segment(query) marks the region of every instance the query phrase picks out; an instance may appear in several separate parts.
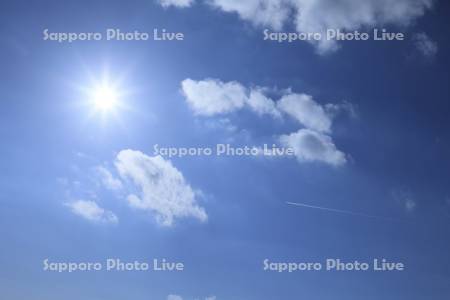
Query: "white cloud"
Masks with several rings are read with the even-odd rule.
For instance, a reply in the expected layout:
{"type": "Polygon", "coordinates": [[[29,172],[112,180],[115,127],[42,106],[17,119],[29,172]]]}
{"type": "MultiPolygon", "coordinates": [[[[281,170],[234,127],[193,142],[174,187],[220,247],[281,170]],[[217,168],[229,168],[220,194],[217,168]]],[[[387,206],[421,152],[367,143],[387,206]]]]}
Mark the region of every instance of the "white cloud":
{"type": "Polygon", "coordinates": [[[280,110],[291,116],[307,128],[315,130],[321,132],[330,132],[331,130],[332,121],[329,115],[327,115],[323,107],[313,100],[313,99],[310,95],[302,94],[291,94],[283,96],[277,105],[280,110]]]}
{"type": "Polygon", "coordinates": [[[99,206],[96,202],[92,201],[79,200],[74,202],[66,203],[66,206],[70,207],[73,213],[78,215],[91,221],[111,223],[117,223],[118,219],[116,215],[112,212],[104,209],[99,206]]]}
{"type": "MultiPolygon", "coordinates": [[[[297,150],[297,157],[300,162],[321,161],[337,166],[345,164],[347,160],[344,153],[337,149],[330,136],[332,127],[333,117],[342,111],[348,111],[352,116],[356,116],[356,112],[351,104],[347,102],[340,104],[328,104],[323,106],[315,101],[311,95],[293,93],[290,89],[285,91],[280,100],[274,101],[266,95],[268,88],[259,87],[247,88],[236,81],[225,83],[217,79],[210,79],[199,81],[187,79],[182,82],[182,88],[187,101],[196,114],[200,114],[208,116],[221,115],[225,113],[248,107],[254,112],[260,115],[267,114],[277,118],[281,118],[286,115],[290,116],[299,122],[304,128],[290,135],[284,135],[279,138],[284,144],[297,150]],[[239,103],[238,106],[232,103],[239,103]]],[[[135,197],[130,197],[129,202],[134,204],[139,203],[135,197]]]]}
{"type": "MultiPolygon", "coordinates": [[[[326,113],[325,108],[313,100],[312,96],[304,94],[295,94],[289,91],[277,102],[265,95],[268,88],[259,87],[247,88],[239,82],[223,82],[217,79],[208,79],[197,81],[190,79],[185,79],[182,83],[182,90],[188,104],[197,115],[212,116],[217,115],[221,115],[239,110],[247,106],[253,111],[260,115],[268,114],[276,118],[281,118],[283,112],[291,116],[297,120],[303,125],[308,128],[323,132],[330,132],[332,121],[330,115],[326,113]]],[[[335,105],[336,110],[339,105],[335,105]]]]}
{"type": "Polygon", "coordinates": [[[281,114],[277,108],[275,102],[264,94],[264,90],[261,88],[255,88],[250,91],[250,95],[248,99],[247,98],[247,103],[253,111],[260,115],[268,114],[273,116],[277,118],[281,117],[281,114]]]}
{"type": "Polygon", "coordinates": [[[437,43],[432,40],[426,33],[419,33],[414,36],[414,43],[416,47],[420,54],[422,54],[425,58],[432,59],[437,55],[438,51],[438,47],[437,43]]]}
{"type": "Polygon", "coordinates": [[[194,112],[199,115],[210,116],[217,114],[225,114],[239,109],[243,107],[247,98],[245,87],[236,82],[232,82],[224,83],[218,80],[212,79],[208,79],[201,81],[196,81],[189,79],[185,79],[182,83],[182,90],[188,103],[194,112]]]}
{"type": "Polygon", "coordinates": [[[158,222],[165,226],[171,226],[176,218],[191,217],[195,218],[201,221],[207,221],[207,215],[204,209],[197,204],[197,195],[186,181],[182,173],[172,165],[170,161],[158,156],[150,157],[138,151],[128,150],[122,150],[117,156],[115,164],[122,179],[130,179],[140,190],[140,195],[130,194],[127,198],[130,205],[135,208],[150,211],[154,213],[158,222]]]}
{"type": "Polygon", "coordinates": [[[119,190],[123,188],[122,182],[117,178],[114,177],[109,170],[102,166],[98,166],[97,168],[96,166],[96,171],[100,177],[100,179],[103,185],[107,188],[111,190],[119,190]]]}
{"type": "Polygon", "coordinates": [[[194,0],[158,0],[158,1],[162,6],[167,8],[168,7],[172,6],[180,8],[189,7],[196,1],[194,0]]]}
{"type": "MultiPolygon", "coordinates": [[[[295,12],[295,21],[296,27],[299,32],[323,32],[329,28],[347,30],[358,30],[364,28],[379,26],[383,26],[387,24],[407,26],[415,19],[423,15],[431,6],[433,0],[344,0],[339,2],[332,0],[291,0],[287,2],[293,3],[295,12]]],[[[337,45],[334,41],[322,41],[317,45],[320,53],[326,52],[336,49],[337,45]]]]}
{"type": "Polygon", "coordinates": [[[217,79],[208,79],[197,81],[190,79],[185,79],[181,84],[183,93],[187,102],[196,115],[210,116],[229,113],[239,110],[247,106],[252,110],[260,115],[267,114],[271,115],[275,117],[280,117],[280,113],[276,107],[275,102],[264,94],[265,90],[264,88],[257,87],[249,89],[244,86],[240,83],[235,81],[227,82],[223,82],[217,79]]]}
{"type": "Polygon", "coordinates": [[[313,162],[315,161],[322,162],[336,166],[340,166],[346,163],[347,159],[344,153],[338,150],[330,137],[324,134],[308,129],[300,129],[300,130],[289,135],[281,135],[280,140],[281,144],[294,149],[297,159],[301,162],[313,162]]]}
{"type": "MultiPolygon", "coordinates": [[[[167,298],[167,300],[183,300],[183,298],[181,296],[177,295],[169,295],[167,298]]],[[[207,300],[215,300],[217,299],[216,296],[210,296],[203,299],[207,300]]]]}
{"type": "Polygon", "coordinates": [[[291,8],[288,2],[284,0],[248,0],[244,1],[240,0],[211,0],[209,3],[214,7],[218,8],[226,12],[237,13],[242,19],[251,21],[256,25],[265,26],[269,26],[275,29],[279,30],[283,27],[283,23],[288,19],[291,8]]]}
{"type": "MultiPolygon", "coordinates": [[[[329,29],[338,29],[350,31],[378,26],[393,25],[407,26],[431,8],[434,0],[343,0],[339,1],[331,0],[210,0],[206,2],[213,7],[229,13],[237,13],[241,19],[248,21],[257,26],[269,27],[275,30],[281,30],[284,25],[294,24],[298,32],[318,32],[322,33],[329,29]]],[[[335,50],[339,47],[336,42],[324,40],[316,43],[319,52],[324,53],[335,50]]]]}

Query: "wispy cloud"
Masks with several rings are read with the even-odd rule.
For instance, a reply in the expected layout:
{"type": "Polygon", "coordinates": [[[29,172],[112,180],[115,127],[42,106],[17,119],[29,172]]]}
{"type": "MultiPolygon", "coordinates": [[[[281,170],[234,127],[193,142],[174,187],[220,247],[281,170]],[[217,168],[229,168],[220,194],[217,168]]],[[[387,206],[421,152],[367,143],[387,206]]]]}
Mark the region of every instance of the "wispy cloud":
{"type": "Polygon", "coordinates": [[[423,33],[419,33],[415,34],[413,38],[415,47],[421,55],[427,59],[431,60],[435,58],[438,52],[438,44],[430,38],[427,34],[422,32],[423,33]]]}
{"type": "Polygon", "coordinates": [[[66,203],[66,206],[70,208],[73,213],[82,217],[88,220],[96,222],[111,223],[118,223],[118,217],[112,212],[100,207],[97,203],[93,201],[78,200],[72,202],[66,203]]]}
{"type": "Polygon", "coordinates": [[[166,7],[166,8],[171,6],[181,8],[189,7],[196,1],[192,0],[157,0],[160,4],[161,6],[166,7]]]}
{"type": "Polygon", "coordinates": [[[413,194],[409,189],[403,188],[399,188],[392,191],[392,196],[395,201],[400,205],[401,205],[405,212],[408,213],[412,213],[416,210],[417,206],[417,202],[413,194]]]}
{"type": "Polygon", "coordinates": [[[106,168],[102,166],[99,166],[95,168],[95,169],[100,178],[101,181],[105,188],[115,191],[120,190],[124,187],[122,183],[119,179],[114,177],[110,171],[106,168]]]}
{"type": "MultiPolygon", "coordinates": [[[[167,300],[183,300],[183,298],[181,296],[177,295],[169,295],[167,298],[167,300]]],[[[215,300],[218,298],[215,296],[211,296],[204,298],[204,300],[215,300]]],[[[196,298],[196,300],[201,300],[198,298],[196,298]]]]}

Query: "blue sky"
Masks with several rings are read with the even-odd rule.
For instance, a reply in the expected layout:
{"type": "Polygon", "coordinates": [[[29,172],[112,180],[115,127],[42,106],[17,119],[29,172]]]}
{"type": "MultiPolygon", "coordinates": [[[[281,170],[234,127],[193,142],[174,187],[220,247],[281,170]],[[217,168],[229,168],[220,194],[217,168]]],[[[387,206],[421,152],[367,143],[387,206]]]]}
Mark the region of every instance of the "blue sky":
{"type": "Polygon", "coordinates": [[[450,107],[447,2],[426,0],[342,1],[333,5],[323,0],[255,0],[242,3],[226,0],[196,1],[183,0],[147,1],[18,1],[0,1],[0,141],[0,293],[2,299],[166,299],[170,300],[337,299],[448,299],[450,294],[449,219],[450,215],[448,114],[450,107]],[[405,33],[407,40],[394,42],[284,43],[263,40],[263,30],[294,32],[320,31],[328,27],[367,31],[377,27],[405,33]],[[178,273],[135,272],[94,272],[56,273],[43,271],[43,259],[59,262],[103,261],[114,257],[125,261],[161,259],[184,262],[186,270],[178,273]],[[263,271],[263,259],[279,262],[323,261],[328,258],[367,261],[380,257],[406,264],[404,272],[312,272],[280,273],[263,271]],[[273,144],[297,149],[297,157],[157,157],[153,150],[156,144],[165,147],[213,147],[220,142],[239,147],[273,144]],[[151,31],[155,28],[184,33],[186,40],[174,42],[138,41],[92,41],[64,43],[43,40],[43,30],[47,28],[53,32],[104,32],[105,28],[151,31]],[[106,77],[116,90],[119,104],[112,110],[99,110],[91,100],[106,77]],[[373,218],[287,205],[287,201],[377,216],[373,218]]]}

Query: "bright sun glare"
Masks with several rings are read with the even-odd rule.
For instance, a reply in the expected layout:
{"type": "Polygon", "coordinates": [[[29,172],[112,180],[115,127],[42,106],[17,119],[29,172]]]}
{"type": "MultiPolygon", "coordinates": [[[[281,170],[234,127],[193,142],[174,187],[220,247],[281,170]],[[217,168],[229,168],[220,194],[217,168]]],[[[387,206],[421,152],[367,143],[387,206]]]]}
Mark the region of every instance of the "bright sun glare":
{"type": "Polygon", "coordinates": [[[114,87],[107,85],[104,85],[94,88],[92,98],[93,103],[95,107],[95,109],[102,111],[108,111],[112,110],[117,107],[119,99],[119,95],[117,91],[116,91],[114,87]]]}

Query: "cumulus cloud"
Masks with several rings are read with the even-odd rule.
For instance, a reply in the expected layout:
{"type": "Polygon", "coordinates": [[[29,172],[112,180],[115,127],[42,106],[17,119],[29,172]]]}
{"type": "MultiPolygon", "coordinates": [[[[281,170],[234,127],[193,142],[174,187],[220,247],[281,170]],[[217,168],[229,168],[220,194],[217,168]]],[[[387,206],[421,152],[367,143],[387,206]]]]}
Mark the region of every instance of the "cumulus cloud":
{"type": "Polygon", "coordinates": [[[99,176],[102,183],[107,189],[114,190],[119,190],[123,188],[122,182],[117,178],[114,177],[108,169],[102,166],[98,166],[100,167],[96,167],[96,171],[99,176]]]}
{"type": "Polygon", "coordinates": [[[294,149],[297,159],[301,162],[322,162],[336,166],[340,166],[346,163],[347,160],[345,154],[337,149],[331,138],[327,135],[308,129],[301,129],[298,131],[288,135],[281,135],[280,140],[281,144],[287,147],[294,149]]]}
{"type": "Polygon", "coordinates": [[[162,6],[167,8],[168,7],[172,6],[180,8],[189,7],[194,3],[194,0],[158,0],[158,1],[162,6]]]}
{"type": "Polygon", "coordinates": [[[276,101],[265,95],[268,88],[258,87],[247,88],[239,82],[223,82],[217,79],[209,79],[197,81],[191,79],[187,79],[182,82],[182,89],[187,102],[195,113],[199,115],[211,116],[228,113],[247,107],[259,115],[270,115],[276,118],[281,118],[283,113],[292,117],[305,127],[316,131],[330,133],[332,124],[332,117],[341,111],[352,108],[351,104],[347,103],[341,104],[328,104],[324,107],[314,100],[312,96],[305,94],[299,94],[293,93],[289,90],[280,100],[276,101]]]}
{"type": "Polygon", "coordinates": [[[198,81],[190,79],[185,79],[181,84],[182,91],[188,104],[197,115],[210,116],[230,113],[241,109],[246,106],[260,115],[268,114],[278,118],[280,114],[273,100],[267,97],[264,93],[265,89],[260,87],[248,88],[236,81],[226,82],[216,79],[207,79],[198,81]]]}
{"type": "Polygon", "coordinates": [[[419,52],[423,56],[428,59],[432,59],[437,55],[438,51],[438,47],[437,43],[432,40],[426,33],[419,33],[413,36],[415,37],[413,38],[416,48],[419,52]]]}
{"type": "MultiPolygon", "coordinates": [[[[433,0],[344,0],[339,2],[332,0],[289,0],[294,5],[296,29],[300,32],[323,32],[328,29],[357,30],[368,27],[383,26],[387,24],[396,25],[407,26],[415,19],[423,15],[432,5],[433,0]]],[[[317,44],[319,52],[327,52],[337,48],[336,42],[323,40],[317,44]]]]}
{"type": "Polygon", "coordinates": [[[284,96],[278,102],[266,96],[266,92],[269,88],[257,87],[248,88],[236,81],[226,82],[216,79],[207,79],[198,81],[190,79],[185,79],[181,85],[183,93],[188,104],[196,115],[210,116],[227,114],[241,109],[247,107],[253,111],[260,115],[270,115],[276,118],[280,118],[283,112],[293,117],[306,127],[320,131],[329,132],[332,123],[331,116],[326,113],[325,108],[313,100],[312,96],[304,94],[296,94],[289,92],[284,96]]]}
{"type": "Polygon", "coordinates": [[[91,221],[99,222],[112,223],[117,223],[118,219],[116,215],[112,212],[104,209],[99,206],[96,202],[92,201],[79,200],[65,204],[72,210],[73,213],[91,221]]]}
{"type": "Polygon", "coordinates": [[[214,79],[208,79],[200,81],[196,81],[189,79],[187,79],[182,82],[182,90],[188,103],[195,113],[199,115],[209,116],[217,114],[223,114],[232,112],[243,107],[247,98],[246,89],[240,84],[236,82],[229,82],[225,83],[214,79]]]}
{"type": "Polygon", "coordinates": [[[204,209],[197,204],[197,194],[186,181],[182,173],[172,165],[170,161],[165,159],[160,156],[148,156],[141,152],[130,150],[123,150],[117,156],[115,165],[122,179],[130,181],[139,188],[139,194],[130,193],[127,198],[128,202],[132,207],[148,211],[154,213],[158,222],[165,226],[171,226],[177,218],[193,217],[203,222],[207,220],[207,215],[204,209]]]}
{"type": "MultiPolygon", "coordinates": [[[[269,27],[275,30],[281,30],[283,26],[293,24],[299,32],[305,33],[314,32],[322,33],[329,29],[338,29],[352,31],[370,27],[392,25],[407,26],[427,12],[432,6],[434,0],[343,0],[339,1],[333,0],[249,0],[245,1],[239,0],[210,0],[206,2],[213,7],[228,13],[236,13],[242,19],[250,22],[257,26],[269,27]]],[[[323,40],[315,43],[320,53],[325,53],[337,49],[339,45],[334,41],[323,40]]]]}
{"type": "MultiPolygon", "coordinates": [[[[266,95],[270,89],[262,87],[247,88],[239,82],[223,82],[217,79],[209,79],[197,81],[191,79],[187,79],[182,82],[182,87],[186,100],[196,114],[208,116],[221,115],[247,107],[259,115],[270,115],[277,119],[289,116],[296,120],[303,128],[297,132],[279,137],[279,141],[288,147],[295,148],[299,162],[321,161],[336,166],[341,166],[347,162],[345,154],[338,150],[331,137],[333,117],[344,110],[353,116],[357,116],[352,104],[346,102],[339,104],[332,104],[322,105],[315,101],[311,95],[294,93],[290,90],[286,90],[279,100],[274,100],[266,95]]],[[[136,198],[130,197],[130,203],[139,203],[136,198]]]]}
{"type": "Polygon", "coordinates": [[[247,103],[253,111],[260,115],[268,114],[273,116],[277,118],[281,117],[281,113],[277,108],[274,101],[266,96],[264,93],[264,89],[260,88],[255,88],[250,91],[250,95],[247,100],[247,103]]]}
{"type": "Polygon", "coordinates": [[[321,132],[330,132],[332,123],[331,117],[327,115],[323,107],[313,100],[313,99],[310,95],[302,94],[290,94],[282,97],[278,103],[278,108],[287,114],[294,118],[303,125],[308,128],[321,132]]]}

